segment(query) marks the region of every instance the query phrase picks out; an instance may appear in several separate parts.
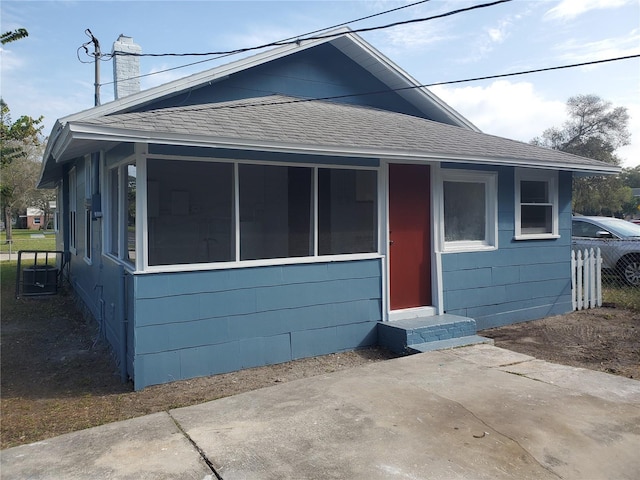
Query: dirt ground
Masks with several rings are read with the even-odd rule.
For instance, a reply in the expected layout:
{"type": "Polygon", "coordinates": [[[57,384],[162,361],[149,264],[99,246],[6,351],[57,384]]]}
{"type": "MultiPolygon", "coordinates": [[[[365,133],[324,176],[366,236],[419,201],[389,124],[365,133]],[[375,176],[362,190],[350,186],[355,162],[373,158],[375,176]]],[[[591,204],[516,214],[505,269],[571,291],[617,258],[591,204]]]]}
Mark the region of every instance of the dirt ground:
{"type": "MultiPolygon", "coordinates": [[[[324,374],[372,362],[387,360],[396,356],[383,349],[375,348],[294,361],[288,363],[150,387],[138,392],[133,392],[131,384],[122,384],[109,351],[100,341],[95,341],[97,334],[92,323],[87,323],[78,311],[69,295],[61,294],[53,297],[14,299],[3,278],[1,338],[1,449],[7,448],[102,424],[207,401],[300,378],[324,374]]],[[[609,308],[602,308],[481,332],[495,339],[496,345],[555,362],[595,369],[632,378],[640,378],[640,314],[609,308]]]]}
{"type": "Polygon", "coordinates": [[[640,380],[640,312],[608,307],[587,310],[481,331],[480,335],[493,338],[497,346],[533,356],[537,358],[557,363],[596,370],[640,380]]]}

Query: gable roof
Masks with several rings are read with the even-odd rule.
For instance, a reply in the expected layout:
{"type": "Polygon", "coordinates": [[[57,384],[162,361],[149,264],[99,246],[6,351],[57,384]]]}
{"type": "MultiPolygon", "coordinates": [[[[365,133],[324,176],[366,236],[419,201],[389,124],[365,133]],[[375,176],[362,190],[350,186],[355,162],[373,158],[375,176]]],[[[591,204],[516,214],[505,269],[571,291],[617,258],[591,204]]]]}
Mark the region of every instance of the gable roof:
{"type": "Polygon", "coordinates": [[[47,144],[38,187],[52,186],[61,174],[62,163],[99,149],[107,149],[120,142],[152,142],[182,145],[222,146],[226,148],[267,149],[272,151],[309,152],[339,155],[364,155],[382,158],[415,159],[434,159],[480,163],[492,163],[566,169],[587,173],[617,173],[619,168],[603,163],[481,133],[473,124],[443,102],[374,48],[346,27],[330,33],[332,37],[301,42],[276,48],[59,119],[55,124],[47,144]],[[235,73],[327,43],[332,45],[414,106],[427,117],[437,118],[438,122],[393,112],[322,101],[304,101],[280,95],[214,104],[153,109],[153,103],[224,80],[235,73]],[[147,111],[134,113],[144,107],[147,111]]]}
{"type": "Polygon", "coordinates": [[[136,93],[109,103],[67,116],[60,120],[61,124],[71,121],[81,120],[128,111],[174,96],[186,91],[199,88],[223,80],[238,72],[327,43],[332,45],[377,78],[391,90],[401,89],[397,93],[427,115],[437,111],[449,123],[479,131],[473,124],[427,89],[397,65],[347,27],[343,27],[323,34],[319,39],[305,40],[271,49],[257,54],[136,93]]]}
{"type": "Polygon", "coordinates": [[[71,138],[61,159],[74,157],[74,138],[78,138],[78,145],[91,141],[136,142],[253,150],[410,160],[439,160],[455,162],[512,165],[602,173],[617,172],[617,167],[600,162],[529,144],[395,112],[327,101],[312,101],[279,95],[266,97],[110,115],[83,121],[69,122],[67,135],[71,138]]]}

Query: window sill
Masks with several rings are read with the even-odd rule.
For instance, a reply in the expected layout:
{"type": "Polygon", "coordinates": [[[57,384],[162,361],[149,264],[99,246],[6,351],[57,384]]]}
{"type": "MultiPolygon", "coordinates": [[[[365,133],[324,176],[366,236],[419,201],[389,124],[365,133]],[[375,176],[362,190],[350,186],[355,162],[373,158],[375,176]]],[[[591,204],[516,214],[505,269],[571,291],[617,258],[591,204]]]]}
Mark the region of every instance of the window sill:
{"type": "Polygon", "coordinates": [[[479,245],[468,244],[464,245],[445,245],[442,251],[443,254],[452,253],[477,252],[494,251],[498,249],[497,245],[479,245]]]}
{"type": "Polygon", "coordinates": [[[545,240],[558,239],[562,237],[560,235],[548,234],[528,234],[523,235],[517,235],[512,238],[516,241],[531,240],[545,240]]]}

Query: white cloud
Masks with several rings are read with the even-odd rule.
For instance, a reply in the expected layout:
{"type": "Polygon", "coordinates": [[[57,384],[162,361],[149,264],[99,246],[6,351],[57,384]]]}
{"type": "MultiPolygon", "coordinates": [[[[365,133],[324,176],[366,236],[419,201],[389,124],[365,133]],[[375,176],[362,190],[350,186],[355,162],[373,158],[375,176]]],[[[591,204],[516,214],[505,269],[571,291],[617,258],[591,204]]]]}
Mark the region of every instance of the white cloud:
{"type": "Polygon", "coordinates": [[[4,48],[0,48],[0,62],[2,67],[2,71],[3,75],[7,73],[18,69],[22,67],[25,63],[23,59],[17,56],[10,50],[4,48]]]}
{"type": "Polygon", "coordinates": [[[430,89],[484,132],[526,142],[539,135],[546,129],[553,126],[560,126],[566,120],[566,111],[565,102],[545,98],[535,92],[532,84],[527,82],[512,83],[504,80],[494,82],[486,87],[457,87],[437,86],[430,89]]]}
{"type": "MultiPolygon", "coordinates": [[[[501,79],[485,87],[462,87],[436,86],[429,89],[435,94],[473,123],[485,133],[527,142],[543,133],[546,128],[559,127],[567,120],[566,102],[547,98],[536,92],[532,84],[527,82],[512,83],[501,79]]],[[[622,167],[634,167],[640,165],[640,102],[623,102],[629,113],[630,119],[628,127],[632,135],[630,145],[618,149],[616,153],[622,160],[622,167]]]]}
{"type": "Polygon", "coordinates": [[[455,38],[452,34],[448,33],[447,29],[443,24],[439,25],[411,24],[388,29],[385,33],[386,43],[394,47],[413,49],[420,48],[438,43],[455,38]]]}
{"type": "Polygon", "coordinates": [[[640,53],[640,29],[635,29],[618,37],[608,38],[591,42],[582,42],[575,40],[571,40],[555,46],[553,50],[562,51],[561,58],[574,62],[581,62],[626,56],[640,53]]]}
{"type": "Polygon", "coordinates": [[[629,4],[635,3],[638,0],[562,0],[557,6],[549,10],[545,14],[545,18],[554,19],[571,19],[592,10],[617,8],[629,4]]]}

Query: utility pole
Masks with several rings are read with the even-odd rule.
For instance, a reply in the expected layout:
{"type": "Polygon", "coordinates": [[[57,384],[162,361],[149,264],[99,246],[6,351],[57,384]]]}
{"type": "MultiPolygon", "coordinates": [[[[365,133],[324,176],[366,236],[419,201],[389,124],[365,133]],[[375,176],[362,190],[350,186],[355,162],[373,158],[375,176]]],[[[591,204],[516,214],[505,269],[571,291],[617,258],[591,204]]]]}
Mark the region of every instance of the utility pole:
{"type": "Polygon", "coordinates": [[[94,87],[95,91],[94,98],[94,105],[99,107],[100,103],[100,58],[101,54],[100,45],[98,40],[92,33],[89,28],[84,31],[91,39],[94,46],[95,72],[95,78],[94,87]]]}

